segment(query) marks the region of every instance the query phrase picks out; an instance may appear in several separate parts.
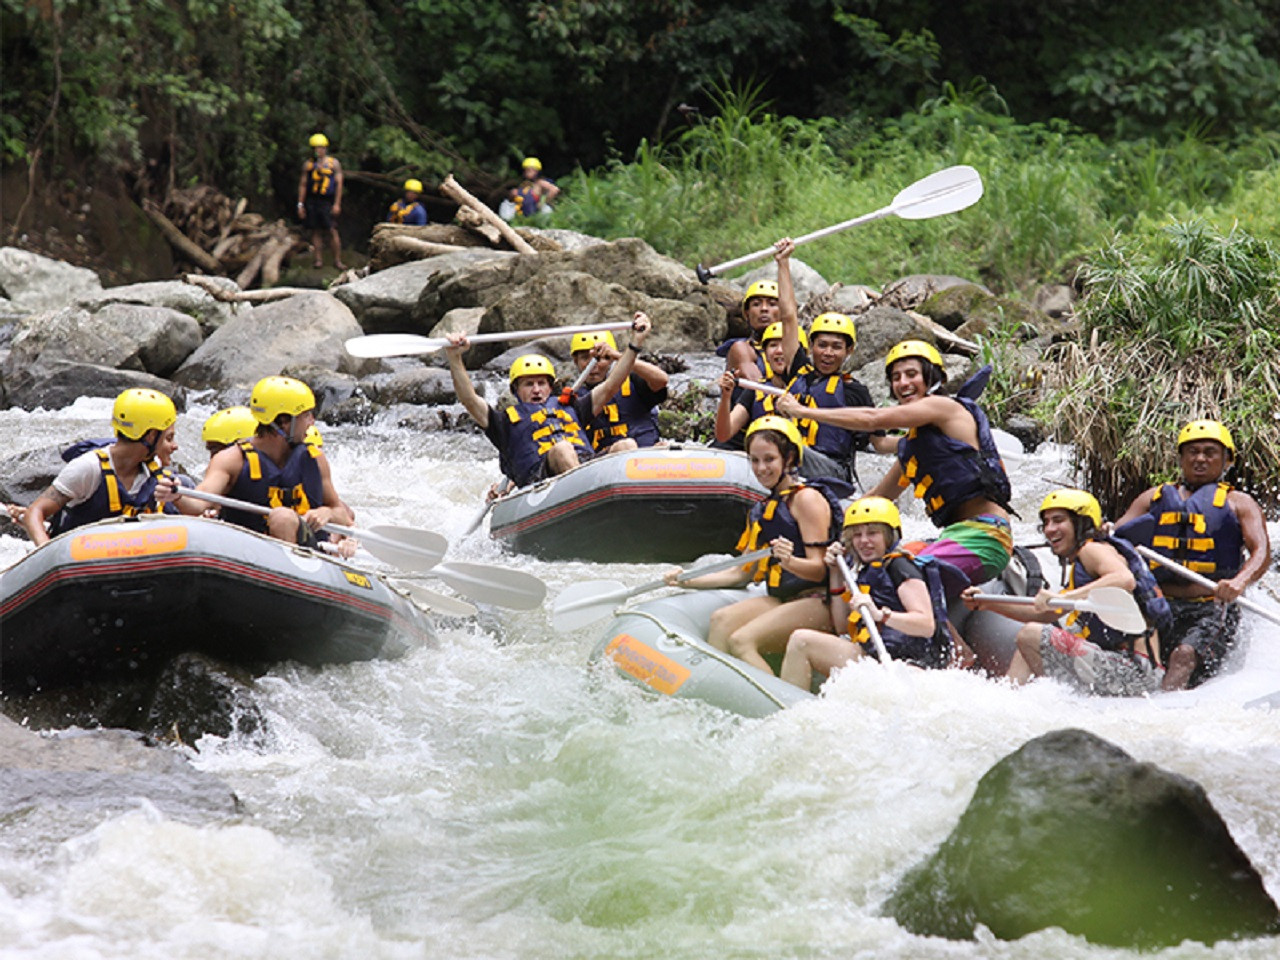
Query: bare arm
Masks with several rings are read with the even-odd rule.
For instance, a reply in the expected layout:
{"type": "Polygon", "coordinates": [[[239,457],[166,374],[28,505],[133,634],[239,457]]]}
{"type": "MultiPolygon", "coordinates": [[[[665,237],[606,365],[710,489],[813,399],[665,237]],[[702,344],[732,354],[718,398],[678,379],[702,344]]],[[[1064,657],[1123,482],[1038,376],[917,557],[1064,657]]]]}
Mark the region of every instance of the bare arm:
{"type": "MultiPolygon", "coordinates": [[[[233,445],[220,451],[212,457],[201,481],[194,489],[225,496],[231,489],[244,461],[244,455],[238,446],[233,445]]],[[[210,507],[206,501],[185,497],[181,493],[182,488],[172,476],[159,479],[156,489],[157,500],[162,503],[173,503],[181,513],[194,516],[202,515],[210,507]]]]}
{"type": "Polygon", "coordinates": [[[336,188],[332,212],[335,216],[341,213],[341,204],[344,186],[344,176],[340,162],[336,158],[332,158],[334,166],[334,180],[336,188]]]}
{"type": "Polygon", "coordinates": [[[925,637],[932,636],[936,629],[936,624],[927,585],[924,580],[909,579],[902,582],[897,589],[897,594],[905,610],[887,612],[881,623],[910,636],[925,637]]]}
{"type": "Polygon", "coordinates": [[[773,541],[774,554],[782,568],[797,577],[817,582],[825,582],[827,578],[825,556],[831,519],[831,507],[821,493],[812,489],[802,489],[791,499],[790,509],[797,522],[804,545],[793,544],[784,537],[773,541]]]}
{"type": "Polygon", "coordinates": [[[874,488],[868,495],[881,497],[891,500],[896,500],[904,490],[899,481],[902,475],[901,464],[895,461],[874,488]]]}
{"type": "Polygon", "coordinates": [[[784,381],[788,380],[791,366],[800,347],[799,334],[798,313],[790,267],[790,258],[794,248],[794,243],[791,238],[787,237],[775,242],[775,259],[777,266],[777,278],[779,293],[778,310],[783,333],[782,344],[784,359],[784,370],[774,372],[784,381]]]}
{"type": "Polygon", "coordinates": [[[605,380],[591,390],[592,413],[597,415],[604,407],[621,389],[623,384],[631,372],[639,352],[650,330],[650,321],[643,312],[637,311],[633,322],[631,343],[622,353],[621,359],[616,362],[605,380]]]}
{"type": "Polygon", "coordinates": [[[1085,597],[1094,589],[1109,587],[1117,587],[1131,592],[1136,584],[1134,577],[1122,555],[1112,545],[1091,541],[1082,545],[1077,556],[1087,572],[1093,578],[1089,583],[1075,589],[1063,592],[1059,596],[1069,599],[1077,599],[1085,597]]]}
{"type": "Polygon", "coordinates": [[[636,358],[633,372],[655,393],[667,388],[669,381],[668,374],[659,367],[651,363],[636,358]]]}
{"type": "Polygon", "coordinates": [[[466,336],[459,334],[454,334],[449,336],[450,346],[446,348],[446,355],[456,396],[468,413],[482,429],[487,429],[489,422],[489,406],[478,394],[463,364],[462,355],[469,346],[466,336]]]}
{"type": "Polygon", "coordinates": [[[1115,521],[1114,526],[1119,527],[1146,514],[1149,510],[1157,488],[1153,487],[1140,494],[1129,506],[1123,515],[1115,521]]]}
{"type": "Polygon", "coordinates": [[[796,398],[779,398],[777,405],[779,412],[794,419],[804,418],[854,431],[870,432],[875,430],[906,429],[934,425],[944,432],[977,448],[977,429],[972,417],[960,403],[948,397],[931,396],[903,405],[883,408],[857,407],[826,408],[804,406],[796,398]]]}
{"type": "Polygon", "coordinates": [[[299,180],[298,189],[298,206],[304,206],[307,190],[307,185],[308,175],[310,171],[310,162],[303,163],[302,172],[299,180]]]}
{"type": "Polygon", "coordinates": [[[46,521],[54,516],[69,503],[70,498],[51,485],[45,489],[35,501],[27,508],[23,521],[23,525],[32,542],[38,547],[48,542],[50,538],[45,528],[46,521]]]}
{"type": "Polygon", "coordinates": [[[1237,576],[1219,582],[1214,594],[1217,601],[1228,602],[1237,599],[1249,585],[1255,582],[1267,571],[1271,560],[1269,539],[1266,529],[1265,520],[1260,507],[1252,497],[1238,491],[1229,493],[1228,506],[1235,512],[1240,524],[1245,547],[1249,555],[1237,576]]]}
{"type": "Polygon", "coordinates": [[[721,376],[719,383],[721,392],[717,406],[715,424],[715,440],[723,444],[737,434],[744,426],[749,413],[745,408],[733,404],[733,397],[735,378],[731,372],[727,371],[721,376]]]}
{"type": "Polygon", "coordinates": [[[757,352],[747,339],[735,343],[731,346],[726,360],[726,370],[734,373],[740,377],[760,382],[765,378],[759,366],[757,352]]]}

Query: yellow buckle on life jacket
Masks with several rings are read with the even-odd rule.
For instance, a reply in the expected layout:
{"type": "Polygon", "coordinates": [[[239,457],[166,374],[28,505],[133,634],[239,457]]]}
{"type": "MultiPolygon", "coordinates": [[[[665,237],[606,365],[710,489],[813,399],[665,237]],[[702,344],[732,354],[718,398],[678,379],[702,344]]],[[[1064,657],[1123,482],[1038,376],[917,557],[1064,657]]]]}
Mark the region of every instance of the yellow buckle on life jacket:
{"type": "Polygon", "coordinates": [[[242,440],[237,444],[240,448],[249,467],[249,475],[251,480],[258,480],[262,479],[262,473],[260,457],[256,450],[248,440],[242,440]]]}
{"type": "Polygon", "coordinates": [[[108,450],[101,447],[97,452],[103,477],[103,481],[107,491],[109,508],[113,516],[122,513],[122,501],[120,495],[120,488],[108,450]]]}

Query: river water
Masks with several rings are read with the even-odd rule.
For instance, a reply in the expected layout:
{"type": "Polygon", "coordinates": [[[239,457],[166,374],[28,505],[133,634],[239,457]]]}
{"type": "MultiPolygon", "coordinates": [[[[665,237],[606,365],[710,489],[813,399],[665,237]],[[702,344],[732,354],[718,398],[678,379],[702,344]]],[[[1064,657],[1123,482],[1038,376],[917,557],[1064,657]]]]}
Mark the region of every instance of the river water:
{"type": "MultiPolygon", "coordinates": [[[[949,834],[985,770],[1027,740],[1055,728],[1082,727],[1202,784],[1273,893],[1280,897],[1280,712],[1243,706],[1280,688],[1280,629],[1245,615],[1246,644],[1231,673],[1192,693],[1129,701],[1089,700],[1046,681],[1018,690],[968,674],[854,666],[836,677],[824,697],[764,720],[743,720],[698,703],[655,699],[605,670],[587,668],[594,630],[558,637],[546,613],[485,612],[474,621],[443,624],[438,649],[417,649],[403,659],[313,670],[282,665],[258,682],[257,697],[271,724],[266,740],[201,740],[192,762],[230,785],[245,804],[243,817],[213,825],[192,825],[147,806],[111,817],[86,810],[16,815],[0,823],[0,956],[77,958],[557,958],[580,957],[1098,958],[1128,955],[1050,930],[1016,941],[953,942],[912,936],[878,911],[899,878],[949,834]]],[[[456,558],[498,563],[504,555],[482,536],[460,537],[498,467],[486,440],[478,436],[414,431],[388,416],[369,427],[324,430],[338,486],[362,522],[425,526],[450,536],[456,558]]],[[[109,401],[85,399],[59,413],[0,411],[0,449],[15,452],[105,432],[109,401]]],[[[1011,465],[1019,511],[1031,519],[1045,490],[1070,478],[1059,451],[1048,450],[1011,465]]],[[[602,575],[635,584],[653,578],[658,567],[538,562],[507,560],[544,578],[552,590],[602,575]]],[[[1159,957],[1274,958],[1280,945],[1275,940],[1174,947],[1159,957]]],[[[180,419],[178,462],[200,465],[199,426],[209,409],[196,405],[180,419]]],[[[1,538],[0,566],[23,555],[25,543],[1,538]]],[[[907,515],[907,535],[924,536],[930,528],[913,506],[907,515]]],[[[1280,579],[1272,573],[1254,593],[1269,603],[1280,579]]],[[[1038,540],[1031,521],[1015,527],[1020,543],[1038,540]]],[[[864,480],[886,464],[866,456],[864,480]]],[[[1056,566],[1042,550],[1047,575],[1056,583],[1056,566]]]]}

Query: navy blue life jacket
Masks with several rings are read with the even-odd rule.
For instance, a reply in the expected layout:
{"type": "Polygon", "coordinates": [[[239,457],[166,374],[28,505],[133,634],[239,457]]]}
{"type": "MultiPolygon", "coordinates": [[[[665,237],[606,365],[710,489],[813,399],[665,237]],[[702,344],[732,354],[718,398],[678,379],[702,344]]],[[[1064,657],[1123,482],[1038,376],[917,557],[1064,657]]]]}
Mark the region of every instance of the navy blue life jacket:
{"type": "Polygon", "coordinates": [[[577,449],[580,460],[590,459],[592,451],[572,405],[561,405],[558,394],[554,394],[541,404],[518,402],[507,408],[505,413],[511,425],[505,449],[499,451],[501,467],[504,473],[519,486],[527,485],[535,475],[539,465],[557,442],[567,441],[577,449]]]}
{"type": "Polygon", "coordinates": [[[336,178],[337,164],[333,157],[327,156],[320,160],[307,160],[306,169],[308,174],[307,191],[310,196],[332,198],[336,196],[337,186],[336,178]]]}
{"type": "MultiPolygon", "coordinates": [[[[638,395],[637,388],[648,386],[633,373],[624,382],[620,390],[593,419],[588,427],[593,448],[597,451],[608,447],[618,440],[628,438],[635,440],[639,447],[651,447],[659,441],[657,410],[638,395]]],[[[582,387],[578,396],[587,396],[592,388],[582,387]]]]}
{"type": "MultiPolygon", "coordinates": [[[[1244,540],[1239,520],[1227,503],[1232,486],[1224,483],[1202,485],[1184,499],[1175,484],[1165,484],[1154,493],[1149,512],[1156,522],[1150,543],[1152,548],[1192,570],[1214,580],[1230,579],[1238,573],[1243,563],[1244,540]]],[[[1164,581],[1177,579],[1177,573],[1157,565],[1155,572],[1157,579],[1164,581]]]]}
{"type": "MultiPolygon", "coordinates": [[[[858,590],[869,595],[876,606],[902,612],[906,611],[888,569],[890,561],[898,557],[906,558],[920,569],[926,585],[935,622],[935,632],[929,637],[912,636],[888,626],[879,626],[879,633],[891,658],[911,661],[926,668],[945,668],[950,661],[953,647],[948,618],[945,579],[958,577],[968,585],[968,578],[950,562],[929,556],[917,557],[906,551],[892,551],[880,560],[861,567],[856,575],[858,590]]],[[[871,635],[857,605],[851,607],[848,623],[849,637],[856,642],[868,643],[871,635]]]]}
{"type": "Polygon", "coordinates": [[[61,452],[61,457],[65,462],[69,462],[84,453],[109,446],[115,442],[115,437],[106,437],[80,440],[70,445],[61,452]]]}
{"type": "MultiPolygon", "coordinates": [[[[1097,541],[1110,545],[1120,553],[1135,579],[1134,597],[1149,628],[1142,636],[1149,636],[1152,630],[1158,630],[1162,636],[1168,636],[1173,624],[1171,608],[1164,597],[1148,564],[1127,540],[1118,537],[1096,536],[1097,541]]],[[[1066,617],[1067,626],[1074,625],[1082,636],[1106,650],[1130,649],[1134,639],[1133,635],[1123,633],[1107,625],[1095,613],[1075,610],[1066,617]]],[[[1069,590],[1083,586],[1096,579],[1088,574],[1080,560],[1076,559],[1070,568],[1067,584],[1069,590]]]]}
{"type": "MultiPolygon", "coordinates": [[[[737,546],[744,553],[763,547],[778,537],[785,537],[795,545],[795,555],[803,557],[807,546],[826,546],[839,536],[843,518],[842,497],[851,497],[855,491],[852,485],[837,478],[824,477],[811,480],[799,480],[782,490],[771,492],[768,498],[753,505],[748,516],[747,524],[737,546]],[[790,503],[795,494],[807,487],[818,490],[827,500],[831,513],[831,518],[824,541],[806,542],[790,509],[790,503]]],[[[758,561],[755,579],[764,581],[770,595],[785,601],[824,582],[806,580],[786,570],[771,556],[758,561]]]]}
{"type": "MultiPolygon", "coordinates": [[[[846,391],[855,380],[849,375],[840,373],[824,376],[815,370],[811,370],[794,378],[787,390],[796,396],[807,406],[828,409],[841,409],[852,405],[846,391]]],[[[865,445],[867,434],[855,432],[829,424],[806,419],[799,419],[797,426],[808,445],[840,462],[847,461],[856,447],[865,445]]]]}
{"type": "MultiPolygon", "coordinates": [[[[90,497],[81,503],[63,508],[51,521],[51,534],[55,536],[69,530],[115,516],[131,517],[141,513],[159,513],[160,508],[155,499],[155,489],[159,478],[167,473],[155,459],[145,465],[149,475],[134,493],[125,490],[117,477],[106,446],[93,447],[96,441],[82,441],[67,450],[89,444],[80,453],[95,450],[102,476],[100,482],[90,497]]],[[[114,441],[107,440],[107,446],[114,441]]]]}
{"type": "Polygon", "coordinates": [[[965,382],[953,398],[964,406],[976,422],[979,449],[948,435],[933,425],[911,429],[898,445],[897,456],[902,472],[899,482],[902,487],[914,486],[914,495],[923,502],[930,519],[939,529],[948,526],[965,503],[979,497],[989,500],[1010,511],[1011,486],[985,414],[976,402],[992,372],[991,365],[986,365],[965,382]]]}
{"type": "Polygon", "coordinates": [[[428,221],[425,207],[418,201],[408,202],[403,199],[398,199],[391,204],[388,216],[388,222],[395,223],[406,223],[412,225],[425,225],[428,221]]]}
{"type": "MultiPolygon", "coordinates": [[[[286,507],[301,515],[324,505],[323,480],[317,458],[322,455],[319,448],[305,443],[292,446],[284,464],[280,466],[257,450],[248,439],[235,443],[244,456],[240,472],[227,496],[265,507],[286,507]]],[[[228,522],[262,533],[267,532],[266,517],[228,507],[222,510],[222,518],[228,522]]],[[[320,531],[316,536],[323,540],[327,535],[320,531]]]]}

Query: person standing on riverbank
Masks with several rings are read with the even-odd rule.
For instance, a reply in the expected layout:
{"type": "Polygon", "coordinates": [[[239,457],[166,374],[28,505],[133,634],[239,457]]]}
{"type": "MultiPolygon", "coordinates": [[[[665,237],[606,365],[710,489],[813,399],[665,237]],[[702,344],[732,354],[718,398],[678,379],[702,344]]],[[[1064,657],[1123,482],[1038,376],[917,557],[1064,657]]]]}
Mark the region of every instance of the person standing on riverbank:
{"type": "Polygon", "coordinates": [[[335,220],[340,215],[344,180],[341,165],[337,158],[328,155],[329,140],[322,132],[311,135],[309,143],[314,152],[314,157],[304,163],[299,183],[297,209],[305,227],[312,231],[313,267],[319,269],[323,267],[323,242],[326,231],[333,251],[335,269],[346,269],[341,257],[341,243],[335,220]]]}
{"type": "Polygon", "coordinates": [[[1177,436],[1181,482],[1153,487],[1140,494],[1116,523],[1116,535],[1147,543],[1153,550],[1216,582],[1214,590],[1179,578],[1177,573],[1160,566],[1154,571],[1172,607],[1173,627],[1161,640],[1161,654],[1166,666],[1163,689],[1174,690],[1197,686],[1217,672],[1236,641],[1240,612],[1234,601],[1266,572],[1270,563],[1270,548],[1263,511],[1254,498],[1222,481],[1237,452],[1228,427],[1214,420],[1197,420],[1187,424],[1177,436]]]}

